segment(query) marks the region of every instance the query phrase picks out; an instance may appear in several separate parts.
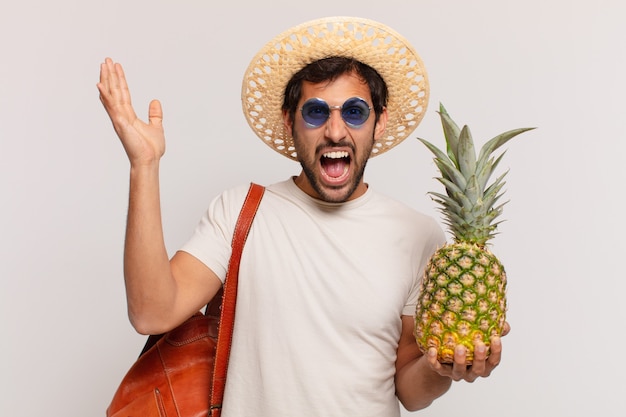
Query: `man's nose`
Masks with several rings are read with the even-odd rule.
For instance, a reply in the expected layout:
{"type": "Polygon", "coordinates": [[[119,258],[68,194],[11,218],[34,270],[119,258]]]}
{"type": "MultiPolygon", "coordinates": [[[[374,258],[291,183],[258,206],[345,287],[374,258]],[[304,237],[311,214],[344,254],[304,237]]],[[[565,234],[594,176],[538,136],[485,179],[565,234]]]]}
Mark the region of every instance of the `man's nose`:
{"type": "Polygon", "coordinates": [[[338,105],[337,107],[330,107],[330,114],[325,126],[325,133],[328,138],[334,142],[337,142],[341,140],[346,137],[347,126],[341,115],[341,109],[338,105]]]}

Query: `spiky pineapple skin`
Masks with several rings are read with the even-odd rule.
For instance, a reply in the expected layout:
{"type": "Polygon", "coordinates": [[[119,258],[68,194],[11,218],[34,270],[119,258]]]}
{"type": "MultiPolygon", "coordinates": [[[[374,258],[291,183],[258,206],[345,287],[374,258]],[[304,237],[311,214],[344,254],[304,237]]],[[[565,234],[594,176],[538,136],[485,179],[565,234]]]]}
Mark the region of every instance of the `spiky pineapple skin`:
{"type": "Polygon", "coordinates": [[[466,242],[455,242],[441,247],[432,255],[424,272],[421,291],[416,308],[415,323],[415,336],[419,347],[424,353],[431,347],[437,348],[438,360],[443,363],[453,363],[455,346],[460,344],[466,347],[466,361],[468,365],[473,363],[475,342],[485,343],[489,353],[490,339],[494,336],[501,336],[505,325],[507,304],[506,293],[506,274],[503,266],[496,256],[483,246],[466,242]]]}

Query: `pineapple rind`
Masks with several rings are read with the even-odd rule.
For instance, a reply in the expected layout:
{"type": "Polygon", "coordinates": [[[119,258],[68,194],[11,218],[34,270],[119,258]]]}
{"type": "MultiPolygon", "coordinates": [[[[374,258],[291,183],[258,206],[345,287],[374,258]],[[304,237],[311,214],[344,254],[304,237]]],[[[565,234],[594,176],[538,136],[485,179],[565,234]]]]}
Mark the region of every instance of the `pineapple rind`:
{"type": "Polygon", "coordinates": [[[506,273],[500,261],[488,250],[476,244],[462,243],[454,243],[443,246],[431,257],[423,277],[422,289],[416,310],[415,333],[417,344],[424,353],[431,347],[437,348],[439,362],[446,363],[453,362],[455,345],[462,344],[467,348],[466,364],[473,363],[474,343],[481,342],[489,348],[491,336],[501,336],[506,316],[506,273]]]}

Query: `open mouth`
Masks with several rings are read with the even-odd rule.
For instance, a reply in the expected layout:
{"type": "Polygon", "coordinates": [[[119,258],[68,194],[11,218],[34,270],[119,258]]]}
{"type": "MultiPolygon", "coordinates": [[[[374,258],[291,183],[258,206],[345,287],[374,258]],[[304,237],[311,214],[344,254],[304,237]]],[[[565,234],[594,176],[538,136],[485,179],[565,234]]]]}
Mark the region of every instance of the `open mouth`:
{"type": "Polygon", "coordinates": [[[321,163],[322,171],[327,181],[334,183],[341,182],[348,176],[350,163],[351,160],[348,151],[331,151],[323,154],[320,163],[321,163]]]}

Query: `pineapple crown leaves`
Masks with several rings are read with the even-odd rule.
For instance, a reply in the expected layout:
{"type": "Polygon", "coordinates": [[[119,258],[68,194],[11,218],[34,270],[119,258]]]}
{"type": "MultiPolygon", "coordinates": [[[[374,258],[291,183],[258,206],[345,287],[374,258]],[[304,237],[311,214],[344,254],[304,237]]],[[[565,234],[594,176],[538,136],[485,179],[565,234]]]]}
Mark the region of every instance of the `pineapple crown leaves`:
{"type": "Polygon", "coordinates": [[[446,195],[430,191],[434,201],[440,205],[439,211],[444,215],[444,221],[456,241],[465,241],[484,246],[488,240],[494,237],[499,223],[494,220],[500,215],[506,202],[495,205],[503,194],[504,179],[508,171],[498,177],[490,185],[486,184],[506,152],[496,157],[492,156],[495,151],[514,137],[533,128],[520,128],[501,133],[483,145],[477,157],[472,135],[467,124],[461,128],[453,121],[441,103],[439,112],[446,142],[446,153],[428,141],[418,138],[435,156],[434,161],[441,174],[437,180],[443,184],[446,190],[446,195]]]}

